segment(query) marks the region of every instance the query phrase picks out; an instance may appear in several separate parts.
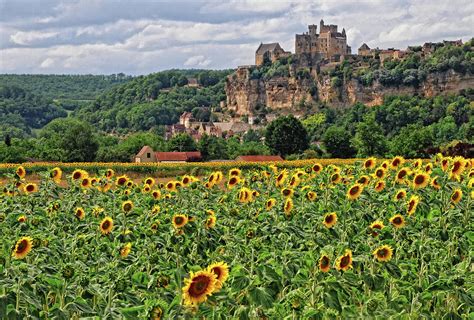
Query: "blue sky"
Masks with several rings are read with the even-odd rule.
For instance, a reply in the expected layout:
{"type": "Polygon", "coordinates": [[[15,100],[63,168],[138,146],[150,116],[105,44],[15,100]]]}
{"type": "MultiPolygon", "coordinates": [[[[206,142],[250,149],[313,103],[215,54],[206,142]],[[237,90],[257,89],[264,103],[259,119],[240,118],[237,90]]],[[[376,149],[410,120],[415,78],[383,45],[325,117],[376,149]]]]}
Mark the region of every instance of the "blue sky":
{"type": "Polygon", "coordinates": [[[112,74],[122,72],[135,75],[149,73],[172,68],[205,68],[214,69],[233,68],[239,65],[254,63],[254,53],[260,42],[279,42],[285,50],[294,51],[294,34],[306,31],[308,24],[318,23],[322,17],[327,24],[338,24],[340,29],[345,28],[353,54],[364,41],[370,46],[384,48],[393,47],[404,48],[429,41],[435,41],[460,39],[469,40],[474,34],[474,1],[466,0],[339,1],[283,1],[251,0],[203,1],[107,0],[0,0],[0,73],[112,74]]]}

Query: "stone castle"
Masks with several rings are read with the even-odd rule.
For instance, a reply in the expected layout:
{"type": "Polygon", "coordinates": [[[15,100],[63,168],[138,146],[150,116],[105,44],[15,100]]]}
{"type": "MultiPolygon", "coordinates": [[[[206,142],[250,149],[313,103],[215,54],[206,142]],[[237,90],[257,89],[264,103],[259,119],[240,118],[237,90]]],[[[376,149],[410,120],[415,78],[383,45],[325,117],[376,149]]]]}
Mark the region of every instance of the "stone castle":
{"type": "MultiPolygon", "coordinates": [[[[323,60],[340,61],[346,56],[351,54],[351,47],[347,45],[347,39],[345,30],[343,27],[342,32],[338,32],[338,25],[325,25],[321,19],[318,34],[317,25],[308,25],[308,32],[295,35],[295,54],[298,56],[305,56],[306,60],[315,62],[323,60]]],[[[255,57],[255,64],[258,66],[264,64],[265,61],[274,62],[280,58],[291,55],[292,52],[284,51],[278,43],[273,43],[265,44],[261,43],[256,52],[255,57]]]]}

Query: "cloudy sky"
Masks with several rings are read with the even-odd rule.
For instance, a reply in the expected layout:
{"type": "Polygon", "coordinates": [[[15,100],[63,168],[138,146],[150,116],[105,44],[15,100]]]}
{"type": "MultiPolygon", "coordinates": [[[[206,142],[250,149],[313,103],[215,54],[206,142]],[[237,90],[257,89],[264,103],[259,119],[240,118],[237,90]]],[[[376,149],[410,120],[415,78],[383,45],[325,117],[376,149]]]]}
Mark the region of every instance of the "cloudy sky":
{"type": "Polygon", "coordinates": [[[467,40],[474,36],[474,0],[450,0],[350,1],[346,0],[296,1],[262,0],[228,0],[224,1],[208,0],[183,1],[131,0],[0,0],[0,73],[18,73],[107,74],[123,72],[127,74],[145,74],[171,68],[210,68],[214,69],[233,68],[240,65],[253,63],[255,51],[260,42],[279,42],[285,50],[294,51],[294,34],[306,31],[308,24],[318,23],[322,17],[327,24],[335,24],[345,28],[353,54],[364,41],[371,47],[395,47],[404,48],[424,42],[459,39],[467,40]]]}

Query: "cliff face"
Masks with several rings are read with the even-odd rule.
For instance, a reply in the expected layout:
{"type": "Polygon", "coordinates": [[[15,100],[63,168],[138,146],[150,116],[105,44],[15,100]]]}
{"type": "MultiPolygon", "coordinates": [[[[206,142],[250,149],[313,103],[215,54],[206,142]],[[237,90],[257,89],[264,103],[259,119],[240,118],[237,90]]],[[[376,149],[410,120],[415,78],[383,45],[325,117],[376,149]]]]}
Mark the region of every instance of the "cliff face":
{"type": "Polygon", "coordinates": [[[266,106],[272,109],[292,109],[299,102],[303,99],[311,100],[310,90],[313,81],[309,79],[298,79],[294,77],[276,77],[268,80],[258,79],[251,79],[250,74],[250,69],[246,68],[239,68],[235,73],[227,78],[225,87],[227,99],[227,105],[230,110],[234,110],[236,115],[251,115],[258,106],[266,106]]]}
{"type": "Polygon", "coordinates": [[[294,110],[296,105],[303,99],[310,101],[318,100],[334,107],[349,106],[357,102],[363,103],[370,106],[382,105],[384,96],[399,95],[418,95],[428,97],[444,94],[458,93],[462,89],[474,88],[474,75],[470,74],[462,75],[451,70],[441,73],[433,73],[428,75],[423,83],[417,87],[411,86],[384,86],[378,82],[374,82],[371,86],[364,86],[355,79],[348,81],[337,87],[332,84],[330,77],[314,77],[301,79],[293,76],[273,78],[267,80],[250,78],[251,68],[239,68],[236,72],[228,77],[226,83],[227,107],[238,115],[252,115],[257,106],[266,106],[271,109],[285,109],[294,110]],[[313,86],[317,87],[317,93],[312,97],[310,93],[313,86]]]}

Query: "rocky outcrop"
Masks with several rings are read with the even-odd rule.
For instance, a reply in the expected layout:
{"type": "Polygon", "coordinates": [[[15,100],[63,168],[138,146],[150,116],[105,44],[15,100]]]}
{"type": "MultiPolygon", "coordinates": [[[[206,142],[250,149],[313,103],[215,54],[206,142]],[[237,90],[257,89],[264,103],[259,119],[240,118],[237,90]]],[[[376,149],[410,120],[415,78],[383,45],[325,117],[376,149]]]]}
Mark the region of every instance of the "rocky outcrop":
{"type": "Polygon", "coordinates": [[[294,77],[275,77],[268,80],[258,79],[251,79],[251,68],[239,68],[236,72],[227,78],[225,87],[227,99],[226,104],[229,110],[233,110],[237,116],[247,115],[251,115],[261,106],[265,106],[271,109],[293,109],[297,103],[304,99],[308,101],[312,100],[311,91],[311,87],[314,82],[310,79],[298,79],[294,77]]]}
{"type": "Polygon", "coordinates": [[[227,78],[225,87],[227,98],[227,106],[229,110],[233,110],[237,116],[254,114],[255,110],[262,106],[275,110],[280,109],[296,110],[296,106],[303,100],[308,101],[319,101],[331,106],[337,107],[350,106],[359,101],[369,106],[382,105],[384,97],[394,95],[418,95],[428,97],[444,94],[455,94],[464,89],[474,88],[474,75],[457,73],[451,70],[441,73],[433,73],[428,75],[423,83],[416,87],[412,86],[384,86],[376,81],[370,86],[364,86],[356,79],[352,79],[336,87],[329,76],[317,76],[313,74],[311,77],[297,78],[292,71],[290,77],[277,77],[266,80],[251,78],[252,67],[239,67],[236,72],[227,78]]]}

